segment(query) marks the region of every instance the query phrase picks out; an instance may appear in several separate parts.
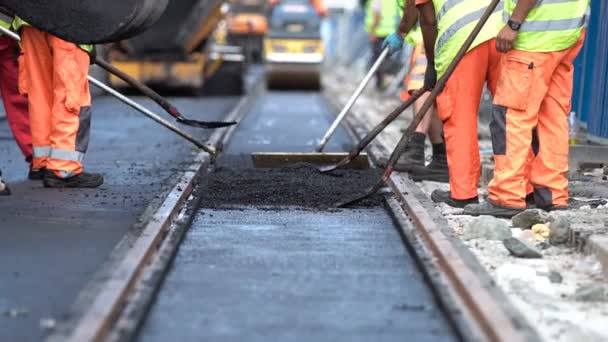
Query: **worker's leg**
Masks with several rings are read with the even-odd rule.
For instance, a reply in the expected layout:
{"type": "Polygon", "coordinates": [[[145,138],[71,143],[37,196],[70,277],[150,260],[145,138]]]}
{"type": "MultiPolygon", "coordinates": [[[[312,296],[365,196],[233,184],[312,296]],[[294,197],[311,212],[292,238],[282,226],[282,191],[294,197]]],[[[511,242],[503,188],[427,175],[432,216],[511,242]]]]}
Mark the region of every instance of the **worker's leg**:
{"type": "MultiPolygon", "coordinates": [[[[478,144],[477,117],[481,95],[486,78],[486,71],[489,66],[489,51],[495,47],[486,42],[480,45],[466,54],[461,61],[455,71],[447,82],[444,91],[437,97],[437,107],[440,119],[443,121],[447,152],[447,158],[449,167],[450,195],[452,200],[462,201],[461,205],[469,201],[474,202],[478,195],[477,185],[480,173],[480,160],[478,144]]],[[[432,198],[436,201],[451,204],[450,198],[445,198],[438,193],[432,198]]]]}
{"type": "Polygon", "coordinates": [[[18,84],[18,63],[17,59],[19,52],[17,43],[9,37],[4,35],[0,37],[0,90],[9,125],[17,143],[24,156],[26,161],[31,162],[32,156],[32,141],[29,121],[28,102],[26,97],[19,93],[18,84]]]}
{"type": "MultiPolygon", "coordinates": [[[[376,41],[372,45],[372,59],[370,62],[370,68],[374,64],[381,54],[382,50],[382,44],[384,41],[385,37],[377,37],[376,41]]],[[[376,88],[380,90],[384,88],[385,63],[382,63],[377,70],[375,75],[376,83],[376,88]]]]}
{"type": "Polygon", "coordinates": [[[51,148],[50,143],[53,90],[52,86],[53,82],[52,70],[53,70],[51,51],[47,41],[47,34],[35,28],[27,26],[22,29],[22,55],[20,63],[19,87],[22,94],[27,94],[33,150],[32,169],[41,169],[46,168],[51,148]]]}
{"type": "Polygon", "coordinates": [[[528,177],[530,157],[532,152],[533,133],[538,124],[540,106],[546,94],[551,77],[557,63],[551,53],[537,53],[512,50],[504,56],[501,66],[501,76],[494,101],[493,118],[491,125],[494,152],[495,166],[494,177],[489,186],[489,199],[493,204],[508,208],[526,208],[525,198],[528,192],[528,177]]]}
{"type": "Polygon", "coordinates": [[[554,71],[545,97],[540,107],[538,123],[539,152],[532,164],[531,173],[531,181],[534,187],[534,197],[537,208],[550,209],[556,207],[568,207],[568,182],[566,175],[568,168],[568,139],[569,135],[567,118],[571,108],[571,99],[573,87],[573,62],[582,47],[582,38],[576,45],[566,51],[554,53],[563,56],[554,71]]]}
{"type": "Polygon", "coordinates": [[[89,65],[89,58],[88,54],[75,45],[51,35],[49,39],[53,52],[53,82],[54,96],[52,122],[52,129],[50,141],[52,149],[47,167],[54,171],[55,175],[61,178],[68,178],[82,173],[82,161],[88,146],[91,114],[91,101],[87,77],[89,65]]]}

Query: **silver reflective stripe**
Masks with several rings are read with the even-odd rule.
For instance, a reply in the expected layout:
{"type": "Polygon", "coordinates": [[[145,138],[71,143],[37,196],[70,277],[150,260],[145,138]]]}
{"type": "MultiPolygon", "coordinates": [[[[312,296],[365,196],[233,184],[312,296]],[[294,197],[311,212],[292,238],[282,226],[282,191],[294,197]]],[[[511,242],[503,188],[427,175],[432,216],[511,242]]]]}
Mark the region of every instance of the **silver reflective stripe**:
{"type": "Polygon", "coordinates": [[[538,7],[542,5],[552,4],[567,3],[574,2],[578,2],[578,0],[537,0],[537,1],[534,7],[538,7]]]}
{"type": "Polygon", "coordinates": [[[591,8],[592,7],[588,6],[585,15],[585,21],[584,25],[585,27],[589,26],[589,24],[591,17],[591,8]]]}
{"type": "MultiPolygon", "coordinates": [[[[565,19],[536,21],[525,21],[521,27],[520,32],[539,32],[558,31],[574,29],[580,28],[584,26],[586,19],[585,15],[578,18],[565,19]]],[[[505,12],[503,15],[503,21],[509,21],[509,14],[505,12]]]]}
{"type": "Polygon", "coordinates": [[[50,155],[51,151],[51,147],[50,146],[46,146],[36,147],[37,146],[33,147],[33,157],[36,158],[40,158],[47,157],[50,155]]]}
{"type": "MultiPolygon", "coordinates": [[[[460,29],[467,25],[480,19],[483,14],[486,10],[486,8],[482,8],[464,16],[452,24],[449,28],[445,30],[439,38],[438,38],[435,50],[436,55],[440,54],[439,53],[450,38],[456,34],[460,29]]],[[[496,8],[493,13],[494,14],[498,12],[503,11],[503,3],[501,2],[496,8]]]]}
{"type": "Polygon", "coordinates": [[[443,5],[439,11],[436,15],[437,17],[437,22],[439,22],[444,15],[451,9],[455,6],[462,2],[462,0],[447,0],[443,5]]]}
{"type": "Polygon", "coordinates": [[[77,151],[73,151],[58,149],[52,149],[51,153],[50,154],[50,158],[68,161],[82,162],[84,155],[83,153],[77,151]]]}

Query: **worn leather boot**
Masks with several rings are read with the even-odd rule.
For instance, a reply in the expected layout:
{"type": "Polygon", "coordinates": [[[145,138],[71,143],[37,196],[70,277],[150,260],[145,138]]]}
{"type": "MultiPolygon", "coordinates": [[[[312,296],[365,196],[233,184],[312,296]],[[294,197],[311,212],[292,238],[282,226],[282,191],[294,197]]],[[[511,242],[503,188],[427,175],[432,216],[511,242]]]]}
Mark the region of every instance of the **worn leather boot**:
{"type": "Polygon", "coordinates": [[[90,173],[86,173],[84,172],[74,176],[67,178],[61,178],[56,176],[54,172],[47,172],[44,177],[43,183],[45,187],[52,188],[96,188],[102,185],[104,181],[102,174],[90,173]]]}
{"type": "Polygon", "coordinates": [[[436,203],[444,203],[453,207],[459,208],[463,208],[470,204],[478,204],[478,196],[470,199],[462,200],[455,199],[451,197],[451,191],[436,190],[431,193],[431,199],[436,203]]]}
{"type": "Polygon", "coordinates": [[[433,156],[431,162],[427,166],[423,167],[417,166],[411,169],[410,176],[415,182],[426,181],[431,181],[449,183],[449,172],[447,160],[447,156],[444,143],[433,146],[433,156]]]}
{"type": "MultiPolygon", "coordinates": [[[[412,137],[406,149],[401,156],[397,162],[395,166],[394,170],[401,172],[410,172],[414,168],[418,167],[423,169],[425,162],[425,155],[424,148],[425,140],[426,136],[421,133],[415,132],[412,137]]],[[[384,158],[381,158],[378,163],[380,167],[386,167],[388,160],[384,158]]]]}

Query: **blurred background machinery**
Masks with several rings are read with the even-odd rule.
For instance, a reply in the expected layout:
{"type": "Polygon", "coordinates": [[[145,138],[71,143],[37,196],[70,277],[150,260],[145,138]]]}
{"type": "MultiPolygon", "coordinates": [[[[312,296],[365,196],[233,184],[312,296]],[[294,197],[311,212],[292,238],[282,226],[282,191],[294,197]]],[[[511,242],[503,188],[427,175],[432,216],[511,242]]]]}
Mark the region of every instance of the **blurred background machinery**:
{"type": "Polygon", "coordinates": [[[264,42],[265,50],[264,59],[266,67],[266,81],[269,88],[302,88],[319,89],[321,85],[321,68],[324,58],[324,48],[321,36],[321,18],[310,2],[306,0],[284,0],[273,6],[269,13],[269,29],[264,42]]]}
{"type": "MultiPolygon", "coordinates": [[[[106,46],[105,54],[109,62],[136,79],[159,90],[188,90],[213,95],[223,94],[236,95],[243,93],[243,79],[245,58],[241,47],[237,45],[230,45],[229,34],[226,18],[229,7],[221,0],[180,0],[170,2],[165,12],[158,21],[146,31],[136,37],[106,46]]],[[[112,86],[124,89],[128,85],[114,76],[110,76],[109,81],[112,86]]]]}

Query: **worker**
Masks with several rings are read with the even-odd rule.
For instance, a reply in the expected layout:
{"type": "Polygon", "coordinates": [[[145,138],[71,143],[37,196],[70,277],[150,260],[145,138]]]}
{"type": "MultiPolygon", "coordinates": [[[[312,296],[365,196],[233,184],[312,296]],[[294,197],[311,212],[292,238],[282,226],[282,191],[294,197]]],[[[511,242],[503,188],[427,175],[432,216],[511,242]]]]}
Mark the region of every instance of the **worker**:
{"type": "Polygon", "coordinates": [[[11,195],[11,193],[10,189],[7,184],[3,181],[2,176],[2,172],[0,169],[0,196],[6,196],[11,195]]]}
{"type": "MultiPolygon", "coordinates": [[[[8,123],[16,142],[29,166],[28,178],[38,180],[42,179],[42,173],[32,168],[32,141],[29,121],[28,104],[27,98],[19,93],[18,84],[18,67],[17,58],[19,51],[19,44],[9,37],[0,33],[0,92],[4,106],[8,123]]],[[[12,18],[2,16],[0,19],[0,26],[9,29],[12,18]]]]}
{"type": "MultiPolygon", "coordinates": [[[[372,53],[372,57],[370,65],[374,63],[379,57],[382,52],[382,47],[386,37],[393,33],[399,22],[399,7],[396,0],[368,0],[366,11],[365,25],[365,29],[368,34],[372,53]]],[[[375,74],[376,86],[377,90],[383,90],[385,86],[384,81],[385,68],[384,63],[378,68],[375,74]]]]}
{"type": "MultiPolygon", "coordinates": [[[[477,115],[484,85],[487,81],[490,92],[494,93],[498,79],[498,67],[501,57],[495,46],[495,42],[501,19],[501,12],[497,9],[490,17],[484,27],[460,62],[437,98],[436,104],[438,113],[443,125],[449,171],[450,191],[436,190],[430,195],[433,201],[439,203],[445,203],[453,207],[462,208],[468,204],[478,203],[477,185],[480,174],[479,144],[477,138],[477,115]]],[[[437,81],[437,77],[442,77],[487,8],[491,0],[463,0],[456,3],[448,0],[415,0],[420,12],[420,23],[424,40],[427,59],[429,63],[425,76],[425,89],[432,89],[437,81]]]]}
{"type": "MultiPolygon", "coordinates": [[[[395,166],[395,170],[410,173],[410,177],[417,182],[425,180],[441,182],[448,182],[449,180],[446,151],[445,144],[441,133],[442,129],[442,124],[433,105],[427,114],[416,128],[406,149],[395,166]],[[425,142],[427,135],[432,145],[432,158],[430,163],[425,167],[425,142]]],[[[410,63],[410,70],[404,81],[406,89],[401,94],[401,100],[405,102],[414,91],[424,88],[424,77],[427,65],[427,60],[425,56],[423,40],[418,21],[418,11],[413,0],[401,5],[403,11],[397,31],[390,34],[383,43],[382,49],[389,48],[389,54],[392,55],[402,49],[404,40],[414,47],[410,63]]],[[[414,103],[414,112],[417,113],[431,94],[427,91],[414,103]]]]}
{"type": "Polygon", "coordinates": [[[14,29],[22,35],[22,54],[20,58],[20,71],[19,85],[20,91],[28,96],[33,146],[33,168],[37,170],[46,170],[43,181],[45,187],[60,188],[66,187],[95,188],[103,184],[103,177],[99,174],[83,172],[82,161],[88,146],[91,120],[91,99],[87,77],[91,57],[83,48],[91,49],[93,47],[80,47],[29,25],[16,16],[13,25],[14,29]]]}
{"type": "Polygon", "coordinates": [[[545,210],[568,208],[568,182],[566,175],[568,168],[568,116],[573,88],[573,62],[581,49],[585,35],[584,28],[589,9],[589,0],[580,0],[553,2],[530,0],[505,0],[504,13],[504,26],[497,36],[496,48],[504,54],[500,69],[500,79],[494,100],[493,117],[491,125],[495,165],[494,177],[488,187],[489,195],[487,202],[465,208],[466,213],[473,215],[492,215],[500,217],[512,217],[526,208],[525,198],[528,193],[525,180],[529,179],[533,187],[533,197],[536,207],[545,210]],[[534,131],[538,140],[537,150],[531,147],[534,131]],[[534,149],[535,158],[529,158],[534,149]]]}

